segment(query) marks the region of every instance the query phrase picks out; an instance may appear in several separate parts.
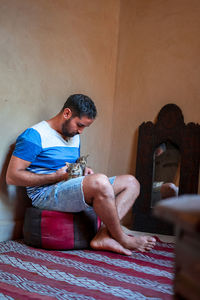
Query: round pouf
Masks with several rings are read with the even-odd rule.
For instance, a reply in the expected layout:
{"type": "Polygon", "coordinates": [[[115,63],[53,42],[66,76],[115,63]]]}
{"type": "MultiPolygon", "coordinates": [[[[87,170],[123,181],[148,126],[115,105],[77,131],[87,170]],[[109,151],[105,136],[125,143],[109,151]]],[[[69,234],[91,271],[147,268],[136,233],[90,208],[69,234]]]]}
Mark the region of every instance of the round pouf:
{"type": "Polygon", "coordinates": [[[89,208],[85,211],[77,213],[70,213],[54,211],[42,210],[37,208],[31,207],[26,211],[23,229],[24,239],[25,243],[31,246],[47,249],[56,250],[81,249],[89,248],[90,242],[97,232],[97,231],[100,226],[100,219],[96,215],[93,209],[89,208]]]}

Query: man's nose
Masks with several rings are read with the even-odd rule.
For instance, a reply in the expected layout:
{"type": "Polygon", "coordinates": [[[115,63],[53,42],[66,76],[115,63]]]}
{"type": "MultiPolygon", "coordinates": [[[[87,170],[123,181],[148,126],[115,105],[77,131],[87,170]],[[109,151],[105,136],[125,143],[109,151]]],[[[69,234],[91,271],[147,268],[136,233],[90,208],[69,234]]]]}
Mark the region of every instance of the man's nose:
{"type": "Polygon", "coordinates": [[[79,129],[78,130],[78,134],[81,134],[83,130],[83,128],[79,129]]]}

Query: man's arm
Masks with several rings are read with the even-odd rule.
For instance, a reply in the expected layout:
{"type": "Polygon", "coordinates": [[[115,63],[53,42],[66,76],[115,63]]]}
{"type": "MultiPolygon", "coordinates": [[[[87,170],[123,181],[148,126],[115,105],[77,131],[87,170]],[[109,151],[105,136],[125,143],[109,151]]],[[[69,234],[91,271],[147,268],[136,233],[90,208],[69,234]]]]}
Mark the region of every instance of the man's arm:
{"type": "Polygon", "coordinates": [[[65,166],[55,172],[51,174],[36,174],[26,170],[26,168],[32,163],[28,161],[26,161],[15,156],[12,156],[9,164],[6,176],[6,180],[7,184],[9,184],[19,186],[34,186],[48,184],[52,184],[63,180],[67,180],[68,174],[66,171],[67,167],[68,166],[65,166]]]}

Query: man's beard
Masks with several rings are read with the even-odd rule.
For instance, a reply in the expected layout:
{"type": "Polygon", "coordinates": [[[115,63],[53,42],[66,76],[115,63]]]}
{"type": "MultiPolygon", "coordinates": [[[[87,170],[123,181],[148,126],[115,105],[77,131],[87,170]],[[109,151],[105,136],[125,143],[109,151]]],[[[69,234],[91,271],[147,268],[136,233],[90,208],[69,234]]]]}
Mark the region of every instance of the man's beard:
{"type": "Polygon", "coordinates": [[[71,117],[70,119],[65,121],[62,126],[62,135],[67,138],[70,138],[76,135],[77,134],[79,133],[75,132],[69,132],[71,117]]]}

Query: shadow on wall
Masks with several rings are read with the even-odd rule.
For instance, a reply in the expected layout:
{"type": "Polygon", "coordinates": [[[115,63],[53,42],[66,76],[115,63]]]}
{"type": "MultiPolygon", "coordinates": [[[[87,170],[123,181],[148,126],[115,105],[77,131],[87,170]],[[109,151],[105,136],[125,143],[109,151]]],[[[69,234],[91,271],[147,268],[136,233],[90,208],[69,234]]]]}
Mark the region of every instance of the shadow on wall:
{"type": "Polygon", "coordinates": [[[10,185],[7,185],[6,180],[6,174],[8,165],[15,146],[15,144],[12,144],[9,149],[4,162],[3,165],[0,176],[0,241],[3,241],[13,239],[22,238],[23,233],[22,231],[25,211],[27,207],[31,206],[31,201],[28,197],[26,193],[26,189],[23,187],[18,187],[10,185]]]}
{"type": "MultiPolygon", "coordinates": [[[[135,176],[136,162],[136,155],[133,154],[136,153],[137,153],[137,146],[138,134],[138,130],[137,128],[133,134],[132,148],[131,152],[130,163],[130,167],[127,173],[131,174],[135,176]]],[[[132,207],[131,207],[124,218],[123,218],[121,222],[123,226],[127,227],[128,229],[132,229],[133,215],[133,211],[132,207]]]]}

